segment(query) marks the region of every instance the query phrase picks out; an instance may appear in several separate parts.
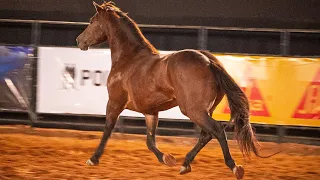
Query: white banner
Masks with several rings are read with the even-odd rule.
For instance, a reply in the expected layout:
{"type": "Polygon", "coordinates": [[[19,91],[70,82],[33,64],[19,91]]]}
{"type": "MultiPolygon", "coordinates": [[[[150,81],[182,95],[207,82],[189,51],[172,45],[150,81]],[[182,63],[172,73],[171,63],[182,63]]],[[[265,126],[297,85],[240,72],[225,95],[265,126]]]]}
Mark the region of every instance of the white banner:
{"type": "MultiPolygon", "coordinates": [[[[91,49],[87,51],[82,51],[77,48],[40,47],[38,51],[39,58],[38,61],[38,78],[37,101],[37,113],[65,113],[76,114],[99,115],[105,115],[107,100],[108,102],[108,94],[106,86],[106,81],[111,68],[111,59],[110,50],[98,49],[91,49]]],[[[189,119],[181,113],[179,107],[174,108],[166,111],[160,112],[159,117],[161,118],[184,119],[189,119]]],[[[126,110],[121,113],[122,116],[144,117],[141,113],[126,110]]],[[[161,52],[164,54],[169,52],[161,52]]]]}

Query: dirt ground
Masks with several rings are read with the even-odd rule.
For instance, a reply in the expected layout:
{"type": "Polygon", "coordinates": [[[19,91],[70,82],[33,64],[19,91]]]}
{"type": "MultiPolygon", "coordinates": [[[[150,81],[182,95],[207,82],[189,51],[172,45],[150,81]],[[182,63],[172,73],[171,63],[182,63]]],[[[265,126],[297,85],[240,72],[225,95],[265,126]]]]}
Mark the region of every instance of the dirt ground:
{"type": "MultiPolygon", "coordinates": [[[[179,170],[185,155],[193,146],[196,142],[196,138],[164,137],[157,137],[158,146],[162,151],[173,154],[177,160],[177,165],[171,168],[159,163],[156,158],[147,148],[145,144],[145,137],[140,135],[125,135],[114,133],[108,144],[107,149],[101,159],[99,166],[89,166],[85,164],[86,160],[91,156],[99,142],[102,132],[89,132],[70,130],[43,129],[37,128],[33,129],[25,126],[0,126],[0,179],[87,179],[91,180],[100,179],[110,179],[114,180],[127,179],[155,179],[159,180],[180,179],[185,179],[189,180],[198,179],[220,179],[227,180],[235,178],[231,171],[225,166],[221,150],[217,142],[213,140],[199,153],[192,165],[192,172],[185,175],[179,175],[179,170]]],[[[287,150],[273,157],[266,159],[257,158],[253,156],[251,160],[245,162],[235,142],[231,140],[229,143],[232,154],[237,163],[243,165],[245,169],[245,179],[253,179],[257,180],[264,179],[285,179],[289,180],[306,179],[311,180],[320,179],[320,147],[316,146],[293,144],[282,144],[281,147],[287,147],[287,150]]],[[[273,151],[277,151],[279,145],[272,143],[261,143],[264,148],[263,153],[267,155],[273,151]]]]}

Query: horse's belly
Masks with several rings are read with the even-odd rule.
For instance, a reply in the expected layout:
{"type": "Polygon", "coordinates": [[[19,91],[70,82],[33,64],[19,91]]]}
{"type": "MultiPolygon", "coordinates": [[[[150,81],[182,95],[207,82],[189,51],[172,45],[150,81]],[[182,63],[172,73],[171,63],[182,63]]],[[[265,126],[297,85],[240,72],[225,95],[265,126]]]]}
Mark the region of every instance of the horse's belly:
{"type": "Polygon", "coordinates": [[[126,109],[127,109],[139,112],[145,114],[152,114],[161,111],[167,110],[177,106],[177,103],[175,99],[173,98],[169,98],[161,94],[157,94],[159,93],[155,94],[154,94],[148,97],[133,97],[127,104],[126,109]]]}

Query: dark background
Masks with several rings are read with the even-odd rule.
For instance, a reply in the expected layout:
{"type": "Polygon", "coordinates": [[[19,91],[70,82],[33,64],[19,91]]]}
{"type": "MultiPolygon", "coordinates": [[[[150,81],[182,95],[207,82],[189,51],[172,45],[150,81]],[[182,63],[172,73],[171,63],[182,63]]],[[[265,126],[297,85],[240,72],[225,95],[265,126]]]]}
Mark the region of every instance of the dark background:
{"type": "MultiPolygon", "coordinates": [[[[199,0],[114,0],[117,5],[139,24],[189,25],[225,27],[266,28],[297,29],[320,29],[320,0],[314,0],[199,0]]],[[[89,18],[94,14],[94,8],[91,0],[6,0],[0,2],[0,18],[72,21],[88,22],[89,18]]],[[[269,54],[276,55],[281,54],[280,41],[280,33],[260,32],[216,31],[212,30],[208,32],[207,49],[216,52],[238,53],[261,54],[269,54]]],[[[143,32],[150,41],[159,49],[166,50],[175,50],[189,48],[198,48],[198,31],[194,30],[158,29],[142,28],[143,32]]],[[[42,45],[69,46],[76,46],[75,39],[77,35],[81,33],[85,26],[48,25],[42,25],[40,43],[42,45]]],[[[320,55],[320,37],[319,33],[290,33],[290,42],[289,55],[296,55],[309,56],[320,55]]],[[[4,35],[0,37],[0,43],[19,44],[30,44],[31,24],[0,23],[0,31],[4,35]]],[[[102,0],[96,0],[97,3],[102,3],[102,0]]]]}
{"type": "MultiPolygon", "coordinates": [[[[140,24],[158,24],[193,25],[218,26],[280,28],[297,28],[320,29],[320,0],[113,0],[123,11],[128,12],[133,19],[140,24]]],[[[0,18],[37,19],[87,22],[89,18],[94,12],[94,8],[91,0],[5,0],[0,2],[0,18]]],[[[99,4],[104,1],[99,0],[95,0],[99,4]]]]}

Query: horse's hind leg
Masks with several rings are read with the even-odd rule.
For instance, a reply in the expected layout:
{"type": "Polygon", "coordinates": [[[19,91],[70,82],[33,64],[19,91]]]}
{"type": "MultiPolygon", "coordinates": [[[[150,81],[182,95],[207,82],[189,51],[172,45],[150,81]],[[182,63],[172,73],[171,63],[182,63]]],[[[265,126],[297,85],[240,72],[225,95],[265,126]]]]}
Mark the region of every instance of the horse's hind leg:
{"type": "Polygon", "coordinates": [[[162,153],[156,146],[155,134],[157,126],[158,126],[158,114],[151,115],[145,114],[146,123],[147,131],[147,140],[146,142],[148,149],[154,153],[158,159],[158,161],[165,164],[169,166],[174,166],[176,162],[175,158],[171,155],[162,153]]]}
{"type": "MultiPolygon", "coordinates": [[[[185,174],[189,172],[191,172],[191,167],[190,165],[195,157],[208,142],[212,139],[212,135],[211,135],[202,129],[200,135],[198,142],[195,146],[186,156],[183,164],[180,170],[180,174],[185,174]]],[[[224,96],[225,95],[223,91],[220,90],[222,89],[218,89],[216,98],[212,107],[210,110],[210,114],[212,114],[215,109],[219,103],[220,103],[224,96]]]]}
{"type": "Polygon", "coordinates": [[[180,172],[180,174],[185,174],[189,172],[191,172],[191,167],[190,165],[193,160],[198,153],[212,138],[212,136],[210,134],[203,130],[201,130],[200,136],[198,141],[194,148],[186,155],[184,162],[181,167],[180,172]]]}
{"type": "Polygon", "coordinates": [[[230,168],[237,178],[238,179],[242,179],[244,175],[244,170],[242,166],[240,165],[236,165],[232,157],[231,156],[228,145],[227,138],[226,134],[225,129],[222,123],[214,120],[210,117],[208,118],[213,121],[215,125],[214,126],[218,128],[219,128],[219,130],[214,132],[213,134],[217,139],[222,149],[226,165],[230,168]]]}
{"type": "MultiPolygon", "coordinates": [[[[244,171],[241,165],[237,166],[234,161],[230,153],[228,145],[227,138],[225,133],[223,124],[220,122],[216,121],[210,117],[207,113],[200,113],[196,111],[194,111],[187,115],[192,119],[190,120],[192,120],[197,123],[200,127],[210,135],[216,137],[222,149],[223,155],[224,155],[225,163],[232,171],[238,179],[242,179],[244,174],[244,171]]],[[[181,170],[189,168],[184,166],[183,166],[181,170]]]]}
{"type": "MultiPolygon", "coordinates": [[[[200,127],[204,131],[213,137],[216,137],[221,146],[225,160],[226,165],[232,170],[238,179],[243,178],[243,169],[236,165],[230,154],[226,137],[223,125],[219,122],[214,120],[210,117],[209,113],[213,111],[214,101],[219,93],[220,89],[217,83],[217,81],[210,67],[210,62],[208,58],[203,55],[192,52],[181,52],[183,53],[173,56],[177,59],[170,61],[168,66],[170,79],[175,91],[176,99],[182,113],[188,117],[200,127]]],[[[200,145],[198,149],[202,149],[200,145]]]]}

